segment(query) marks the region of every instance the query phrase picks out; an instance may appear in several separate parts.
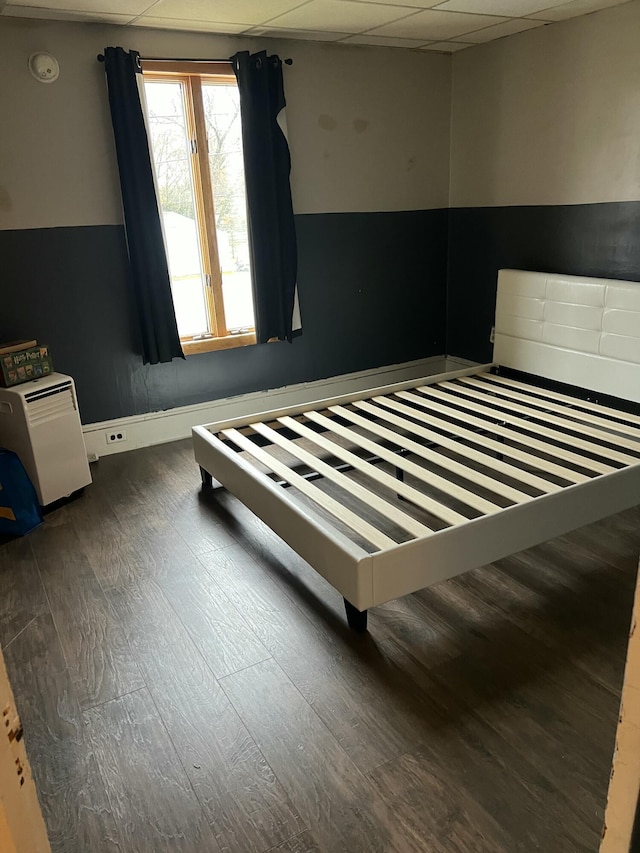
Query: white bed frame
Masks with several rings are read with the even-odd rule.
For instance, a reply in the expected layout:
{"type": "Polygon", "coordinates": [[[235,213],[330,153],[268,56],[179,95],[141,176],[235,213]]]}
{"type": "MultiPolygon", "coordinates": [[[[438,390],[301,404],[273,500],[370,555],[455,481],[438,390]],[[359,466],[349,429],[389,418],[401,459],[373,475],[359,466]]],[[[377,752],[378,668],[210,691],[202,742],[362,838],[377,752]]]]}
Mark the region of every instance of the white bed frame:
{"type": "Polygon", "coordinates": [[[350,627],[365,631],[367,609],[506,556],[640,503],[640,415],[543,388],[537,379],[527,382],[499,374],[501,366],[640,404],[640,284],[511,270],[499,271],[493,363],[295,407],[193,428],[194,450],[206,486],[216,479],[250,508],[343,595],[350,627]],[[440,474],[416,463],[437,463],[440,474]],[[392,464],[397,476],[389,474],[382,462],[392,464]]]}

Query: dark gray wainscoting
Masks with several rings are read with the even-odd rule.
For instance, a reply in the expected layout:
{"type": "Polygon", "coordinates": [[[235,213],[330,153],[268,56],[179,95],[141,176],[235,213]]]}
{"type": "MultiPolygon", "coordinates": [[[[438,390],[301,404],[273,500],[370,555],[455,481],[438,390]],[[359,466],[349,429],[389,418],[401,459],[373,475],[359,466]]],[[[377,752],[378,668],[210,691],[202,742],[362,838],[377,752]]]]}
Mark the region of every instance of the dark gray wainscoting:
{"type": "Polygon", "coordinates": [[[430,211],[307,215],[296,217],[299,252],[299,286],[304,332],[293,344],[277,343],[198,355],[166,365],[144,366],[137,352],[135,327],[127,290],[128,267],[122,226],[96,226],[8,231],[0,231],[0,340],[31,336],[51,346],[56,368],[76,378],[82,418],[85,423],[159,410],[436,355],[444,352],[446,285],[447,210],[430,211]]]}
{"type": "Polygon", "coordinates": [[[640,281],[640,202],[616,202],[584,205],[468,208],[450,210],[448,247],[449,251],[447,333],[447,353],[483,362],[491,360],[490,330],[494,320],[497,271],[501,268],[513,268],[640,281]]]}

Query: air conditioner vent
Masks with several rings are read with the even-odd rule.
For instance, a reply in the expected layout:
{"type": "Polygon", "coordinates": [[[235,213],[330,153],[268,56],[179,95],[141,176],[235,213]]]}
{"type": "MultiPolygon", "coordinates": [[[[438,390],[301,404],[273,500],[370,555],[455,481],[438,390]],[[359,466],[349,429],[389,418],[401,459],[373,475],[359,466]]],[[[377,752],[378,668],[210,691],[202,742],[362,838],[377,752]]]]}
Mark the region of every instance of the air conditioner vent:
{"type": "Polygon", "coordinates": [[[30,426],[37,426],[56,419],[69,413],[74,411],[76,407],[74,396],[72,388],[68,387],[54,392],[53,394],[45,394],[38,398],[28,400],[26,409],[27,417],[30,426]]]}
{"type": "Polygon", "coordinates": [[[52,396],[73,388],[72,382],[64,382],[46,388],[26,393],[23,397],[27,403],[46,397],[52,396]]]}

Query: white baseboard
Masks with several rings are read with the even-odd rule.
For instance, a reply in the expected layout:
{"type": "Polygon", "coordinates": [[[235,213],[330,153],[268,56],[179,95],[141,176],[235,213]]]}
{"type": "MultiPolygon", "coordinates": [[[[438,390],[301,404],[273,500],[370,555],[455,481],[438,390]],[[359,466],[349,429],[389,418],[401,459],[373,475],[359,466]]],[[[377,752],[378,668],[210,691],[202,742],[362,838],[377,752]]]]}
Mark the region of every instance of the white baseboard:
{"type": "Polygon", "coordinates": [[[480,365],[482,363],[460,357],[447,355],[445,356],[446,370],[451,371],[480,365]]]}
{"type": "Polygon", "coordinates": [[[91,462],[103,456],[190,437],[192,426],[209,423],[271,409],[283,408],[317,400],[427,376],[474,364],[463,359],[435,356],[398,365],[387,366],[274,389],[161,411],[84,425],[83,431],[88,456],[91,462]],[[107,436],[114,432],[122,432],[127,436],[125,441],[107,444],[107,436]]]}

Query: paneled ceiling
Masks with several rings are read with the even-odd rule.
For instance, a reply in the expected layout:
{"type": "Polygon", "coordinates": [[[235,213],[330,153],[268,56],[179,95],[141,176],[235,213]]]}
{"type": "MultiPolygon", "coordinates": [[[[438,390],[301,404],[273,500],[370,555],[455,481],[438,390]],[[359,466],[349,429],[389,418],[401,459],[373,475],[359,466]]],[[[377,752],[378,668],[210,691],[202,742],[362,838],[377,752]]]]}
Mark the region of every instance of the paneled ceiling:
{"type": "Polygon", "coordinates": [[[227,34],[237,34],[358,44],[366,44],[451,53],[472,46],[623,3],[628,0],[479,0],[343,0],[197,0],[42,0],[47,5],[34,5],[8,1],[2,10],[3,16],[64,20],[105,22],[125,25],[227,34]]]}

